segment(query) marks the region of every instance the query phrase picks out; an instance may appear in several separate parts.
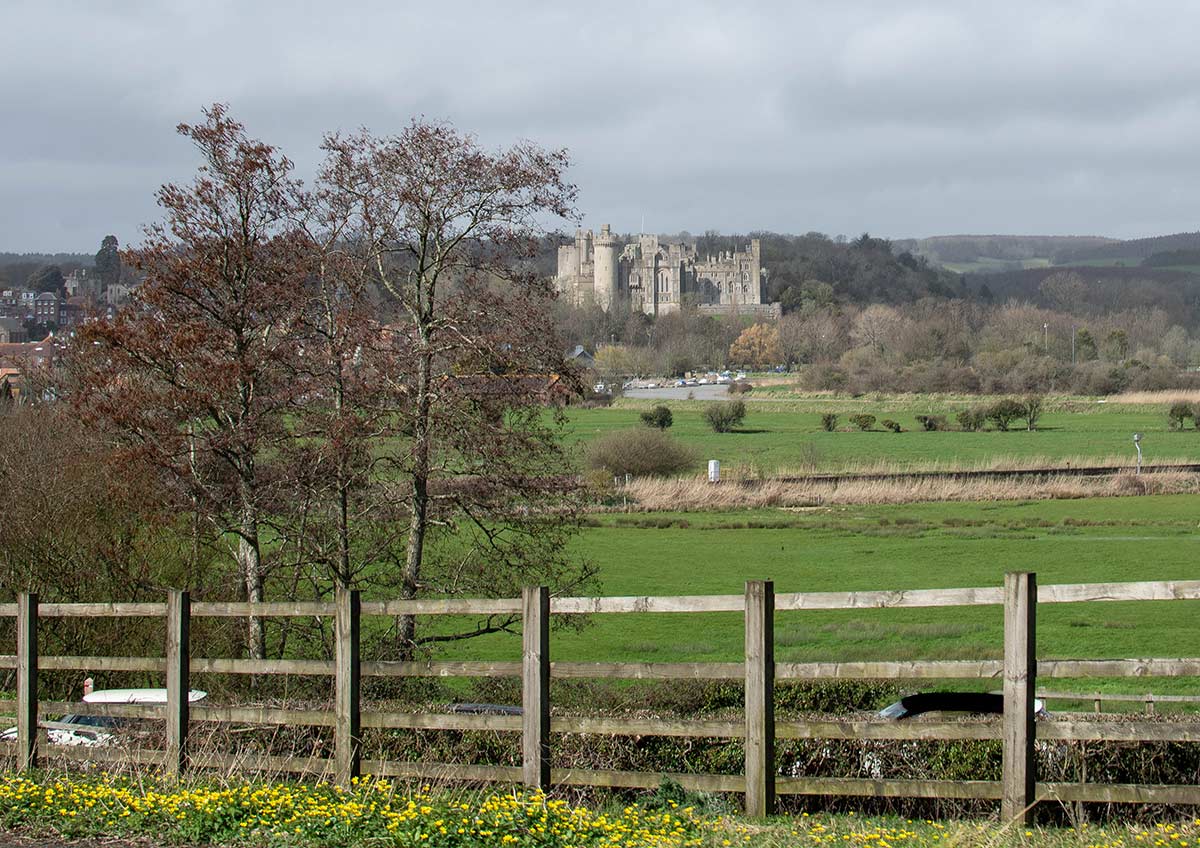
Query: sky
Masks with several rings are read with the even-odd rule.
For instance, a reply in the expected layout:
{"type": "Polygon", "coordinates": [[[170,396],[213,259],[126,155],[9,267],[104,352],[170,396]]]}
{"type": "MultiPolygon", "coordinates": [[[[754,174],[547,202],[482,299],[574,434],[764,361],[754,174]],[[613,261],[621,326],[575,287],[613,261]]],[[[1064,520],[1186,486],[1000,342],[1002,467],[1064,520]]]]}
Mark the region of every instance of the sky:
{"type": "Polygon", "coordinates": [[[611,224],[616,231],[744,233],[753,230],[904,237],[959,233],[1078,234],[1132,237],[1200,229],[1195,201],[1200,182],[1200,3],[1128,2],[758,2],[405,2],[270,0],[57,0],[0,0],[0,251],[95,251],[105,233],[136,244],[143,226],[160,219],[153,192],[164,182],[187,180],[197,165],[195,152],[173,129],[213,102],[226,102],[251,135],[277,145],[295,161],[301,178],[315,172],[323,133],[364,127],[387,136],[416,116],[449,121],[495,149],[523,139],[569,150],[584,225],[611,224]]]}

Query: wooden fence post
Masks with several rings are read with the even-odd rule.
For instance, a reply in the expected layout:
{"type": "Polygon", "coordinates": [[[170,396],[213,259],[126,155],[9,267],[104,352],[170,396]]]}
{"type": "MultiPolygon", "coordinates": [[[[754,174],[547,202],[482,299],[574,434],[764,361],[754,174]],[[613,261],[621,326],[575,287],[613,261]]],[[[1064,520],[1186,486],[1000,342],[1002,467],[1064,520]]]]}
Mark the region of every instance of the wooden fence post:
{"type": "Polygon", "coordinates": [[[747,815],[760,817],[773,814],[775,810],[775,747],[774,680],[775,675],[773,626],[775,601],[772,581],[747,581],[745,592],[745,720],[746,728],[744,773],[745,777],[745,811],[747,815]]]}
{"type": "Polygon", "coordinates": [[[17,643],[17,768],[22,771],[37,768],[39,759],[38,696],[38,595],[34,593],[20,593],[18,600],[17,643]]]}
{"type": "Polygon", "coordinates": [[[360,665],[360,624],[361,602],[359,591],[340,587],[336,590],[335,605],[335,723],[334,732],[336,781],[342,785],[349,785],[360,773],[361,758],[360,665]]]}
{"type": "Polygon", "coordinates": [[[187,768],[188,751],[190,672],[190,596],[187,591],[172,590],[168,593],[167,606],[166,665],[166,748],[164,766],[167,777],[178,778],[187,768]]]}
{"type": "Polygon", "coordinates": [[[548,791],[550,787],[550,665],[549,642],[550,604],[549,588],[544,587],[524,587],[522,591],[523,626],[522,677],[522,730],[523,782],[528,789],[548,791]]]}
{"type": "Polygon", "coordinates": [[[1036,683],[1036,609],[1037,599],[1036,574],[1011,571],[1005,574],[1004,587],[1003,767],[1001,817],[1003,822],[1017,821],[1023,824],[1030,820],[1032,807],[1035,801],[1036,775],[1034,708],[1034,695],[1036,683]]]}

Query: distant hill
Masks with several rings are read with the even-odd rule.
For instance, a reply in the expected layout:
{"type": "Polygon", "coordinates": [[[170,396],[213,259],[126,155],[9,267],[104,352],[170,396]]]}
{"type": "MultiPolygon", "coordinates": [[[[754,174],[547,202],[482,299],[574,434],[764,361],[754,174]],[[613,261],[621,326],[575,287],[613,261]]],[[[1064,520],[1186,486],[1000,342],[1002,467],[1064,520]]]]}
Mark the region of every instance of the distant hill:
{"type": "Polygon", "coordinates": [[[925,257],[931,262],[944,265],[968,265],[974,263],[996,264],[1011,263],[1015,265],[1033,260],[1043,260],[1065,251],[1095,249],[1119,242],[1114,239],[1095,236],[982,235],[947,235],[918,239],[903,239],[892,242],[897,252],[905,250],[925,257]]]}
{"type": "Polygon", "coordinates": [[[1189,251],[1200,250],[1200,232],[1191,232],[1115,242],[1093,246],[1066,247],[1053,253],[1054,263],[1062,265],[1083,262],[1108,261],[1138,261],[1146,259],[1155,254],[1176,251],[1189,251]]]}

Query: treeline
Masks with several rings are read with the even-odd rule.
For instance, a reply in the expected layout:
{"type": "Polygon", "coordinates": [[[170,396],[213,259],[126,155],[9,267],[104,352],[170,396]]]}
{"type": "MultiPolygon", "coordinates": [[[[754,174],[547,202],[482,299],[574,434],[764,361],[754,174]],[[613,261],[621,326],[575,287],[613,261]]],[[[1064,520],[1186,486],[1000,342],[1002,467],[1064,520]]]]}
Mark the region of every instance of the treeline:
{"type": "Polygon", "coordinates": [[[80,268],[90,268],[94,263],[94,257],[87,254],[65,253],[48,254],[32,253],[11,253],[0,253],[0,288],[16,287],[37,289],[41,286],[49,284],[44,281],[53,279],[61,281],[63,277],[80,268]]]}
{"type": "Polygon", "coordinates": [[[1066,264],[1077,262],[1103,260],[1144,259],[1154,254],[1177,250],[1193,250],[1200,249],[1200,232],[1188,232],[1108,243],[1103,245],[1075,248],[1063,250],[1053,255],[1054,264],[1066,264]]]}
{"type": "Polygon", "coordinates": [[[969,263],[985,259],[1016,261],[1053,256],[1069,250],[1085,250],[1114,243],[1114,239],[1090,236],[954,235],[914,239],[897,240],[895,244],[896,250],[906,250],[926,257],[935,262],[969,263]]]}
{"type": "Polygon", "coordinates": [[[1043,268],[983,274],[972,274],[965,277],[969,297],[987,303],[1000,303],[1013,300],[1026,301],[1042,307],[1072,312],[1082,317],[1134,310],[1163,309],[1172,315],[1176,323],[1192,329],[1200,323],[1200,277],[1185,271],[1143,267],[1079,267],[1068,268],[1043,268]]]}
{"type": "MultiPolygon", "coordinates": [[[[1200,337],[1177,323],[1177,316],[1161,308],[1140,308],[1100,314],[1042,307],[1024,301],[994,305],[961,299],[925,298],[909,304],[811,305],[788,314],[769,327],[778,364],[800,374],[801,384],[812,390],[944,392],[1017,394],[1067,392],[1101,396],[1121,391],[1200,386],[1200,374],[1188,370],[1200,364],[1200,337]]],[[[566,337],[582,343],[602,339],[597,355],[598,367],[607,376],[672,376],[692,371],[740,366],[732,347],[749,320],[732,316],[704,316],[688,311],[653,319],[639,314],[608,314],[598,311],[560,308],[560,328],[566,337]]]]}

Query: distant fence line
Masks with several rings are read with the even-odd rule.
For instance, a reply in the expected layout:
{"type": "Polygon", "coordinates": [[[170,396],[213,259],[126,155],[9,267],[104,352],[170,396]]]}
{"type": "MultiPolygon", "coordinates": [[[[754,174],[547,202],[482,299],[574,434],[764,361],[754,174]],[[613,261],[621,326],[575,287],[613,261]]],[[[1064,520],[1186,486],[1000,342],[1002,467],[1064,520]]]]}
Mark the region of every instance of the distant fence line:
{"type": "MultiPolygon", "coordinates": [[[[16,759],[19,769],[35,768],[46,750],[70,759],[148,763],[174,777],[195,766],[331,775],[343,784],[362,773],[428,779],[519,783],[546,791],[557,785],[652,788],[662,779],[660,773],[550,768],[552,733],[744,739],[745,755],[741,775],[671,774],[689,790],[744,793],[746,811],[755,816],[773,812],[778,794],[999,799],[1004,819],[1024,819],[1039,800],[1200,804],[1200,785],[1037,783],[1034,740],[1200,742],[1200,721],[1101,723],[1078,718],[1035,722],[1033,708],[1038,678],[1200,676],[1200,658],[1036,659],[1036,608],[1045,603],[1200,600],[1200,581],[1038,585],[1034,573],[1013,572],[997,587],[776,594],[772,581],[748,581],[743,595],[552,598],[547,587],[527,587],[517,599],[478,599],[363,601],[356,590],[339,590],[333,602],[194,603],[186,591],[169,591],[166,603],[40,603],[36,594],[22,594],[16,604],[0,604],[0,616],[17,617],[17,653],[0,657],[0,667],[17,670],[17,699],[0,705],[17,713],[16,759]],[[774,618],[777,611],[1000,605],[1004,607],[1004,660],[936,661],[775,662],[774,618]],[[745,625],[744,662],[551,662],[549,621],[554,614],[643,613],[742,612],[745,625]],[[777,680],[878,679],[984,678],[1002,681],[1005,710],[1001,721],[775,720],[774,687],[777,680]],[[914,780],[778,776],[775,766],[776,739],[1001,740],[1003,745],[1002,780],[914,780]],[[744,721],[594,718],[551,716],[551,678],[742,680],[745,691],[744,721]],[[359,654],[362,616],[488,614],[515,613],[524,618],[520,661],[362,661],[359,654]],[[335,656],[333,660],[202,658],[190,656],[190,623],[195,617],[334,617],[335,656]],[[359,689],[363,677],[519,677],[522,682],[522,715],[479,715],[364,711],[359,689]],[[435,764],[362,758],[362,729],[495,730],[522,734],[522,765],[435,764]],[[43,617],[131,617],[165,617],[167,631],[164,657],[42,656],[38,650],[38,620],[43,617]],[[210,673],[334,676],[334,710],[212,706],[187,702],[192,675],[210,673]],[[188,755],[191,721],[332,727],[334,757],[216,756],[197,764],[188,755]],[[165,674],[167,704],[86,704],[38,700],[39,670],[146,672],[165,674]],[[123,751],[48,745],[39,715],[53,713],[166,719],[164,750],[123,751]]],[[[1142,696],[1050,693],[1044,697],[1089,700],[1147,699],[1142,696]]],[[[1156,700],[1195,700],[1190,696],[1158,696],[1156,700]]]]}

